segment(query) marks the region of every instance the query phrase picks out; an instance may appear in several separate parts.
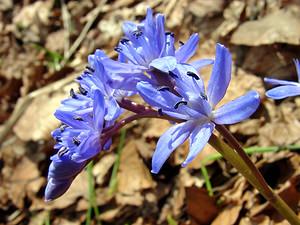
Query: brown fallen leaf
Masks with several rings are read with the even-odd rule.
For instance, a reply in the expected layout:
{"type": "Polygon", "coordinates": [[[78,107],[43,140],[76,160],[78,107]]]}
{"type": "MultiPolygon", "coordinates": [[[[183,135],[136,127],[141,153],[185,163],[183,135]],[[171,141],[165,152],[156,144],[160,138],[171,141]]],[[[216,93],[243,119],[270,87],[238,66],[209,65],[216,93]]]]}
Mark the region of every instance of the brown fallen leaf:
{"type": "Polygon", "coordinates": [[[293,45],[300,45],[300,7],[292,7],[276,11],[267,15],[263,18],[255,21],[248,21],[239,26],[237,30],[233,34],[231,38],[231,43],[238,45],[246,45],[250,46],[267,45],[275,43],[285,43],[293,45]]]}
{"type": "Polygon", "coordinates": [[[236,223],[238,216],[239,218],[240,210],[242,209],[242,205],[238,204],[239,205],[230,205],[225,208],[214,220],[211,225],[232,225],[236,223]]]}
{"type": "Polygon", "coordinates": [[[209,223],[215,218],[219,211],[215,203],[215,199],[211,197],[209,197],[207,191],[203,188],[192,187],[188,187],[187,189],[186,187],[187,207],[187,213],[196,221],[198,225],[207,224],[209,223]]]}
{"type": "Polygon", "coordinates": [[[53,95],[44,94],[37,97],[31,102],[27,109],[16,124],[13,129],[16,134],[21,140],[26,141],[32,140],[36,141],[41,140],[49,140],[51,131],[55,129],[59,125],[59,121],[55,118],[53,114],[60,104],[61,101],[68,96],[69,90],[78,86],[74,84],[72,84],[64,87],[62,91],[52,94],[53,95]]]}
{"type": "Polygon", "coordinates": [[[130,140],[123,149],[120,162],[120,166],[117,177],[118,190],[116,199],[119,204],[127,204],[140,205],[142,202],[142,197],[140,192],[143,190],[155,187],[157,184],[153,181],[149,170],[145,165],[140,157],[139,158],[137,147],[134,141],[130,140]],[[131,198],[131,200],[128,199],[131,198]]]}
{"type": "Polygon", "coordinates": [[[105,177],[110,169],[114,163],[116,158],[114,154],[106,154],[94,165],[93,170],[93,175],[94,175],[96,179],[96,183],[101,186],[105,181],[105,177]]]}

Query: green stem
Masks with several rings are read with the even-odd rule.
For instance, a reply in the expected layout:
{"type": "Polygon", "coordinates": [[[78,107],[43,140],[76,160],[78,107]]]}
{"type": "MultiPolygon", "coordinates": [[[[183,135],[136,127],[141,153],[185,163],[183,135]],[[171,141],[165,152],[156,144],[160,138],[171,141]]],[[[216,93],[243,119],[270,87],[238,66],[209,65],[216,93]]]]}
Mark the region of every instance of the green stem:
{"type": "Polygon", "coordinates": [[[114,192],[115,193],[117,186],[117,174],[120,164],[121,154],[123,147],[125,143],[126,131],[127,130],[123,128],[122,130],[121,128],[121,132],[119,144],[117,150],[117,157],[114,164],[111,177],[109,184],[109,193],[111,196],[114,192]]]}
{"type": "MultiPolygon", "coordinates": [[[[283,217],[288,220],[290,224],[295,225],[300,225],[300,220],[290,207],[275,193],[273,191],[267,184],[264,179],[260,177],[256,177],[257,172],[253,173],[253,167],[253,166],[249,167],[249,162],[245,163],[238,153],[223,141],[217,137],[213,134],[209,141],[210,145],[212,146],[227,160],[258,190],[283,217]],[[262,186],[262,181],[264,183],[262,186]]],[[[258,169],[254,166],[256,170],[258,169]]],[[[251,160],[250,161],[252,164],[251,160]]]]}

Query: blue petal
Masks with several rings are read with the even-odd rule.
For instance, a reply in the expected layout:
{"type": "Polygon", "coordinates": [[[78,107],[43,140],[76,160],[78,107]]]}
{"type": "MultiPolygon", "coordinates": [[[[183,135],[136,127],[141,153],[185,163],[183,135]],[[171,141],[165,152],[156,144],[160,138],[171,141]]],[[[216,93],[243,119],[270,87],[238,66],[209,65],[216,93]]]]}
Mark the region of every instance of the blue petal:
{"type": "Polygon", "coordinates": [[[142,98],[149,104],[152,106],[157,107],[161,107],[164,109],[171,109],[177,102],[181,100],[182,99],[177,96],[176,96],[170,92],[166,91],[159,91],[155,88],[149,83],[145,82],[139,82],[137,85],[137,89],[142,98]]]}
{"type": "Polygon", "coordinates": [[[133,75],[132,74],[128,74],[116,73],[118,74],[114,74],[114,75],[109,83],[112,88],[117,89],[132,91],[134,91],[136,90],[136,86],[138,82],[143,81],[149,82],[151,81],[145,74],[141,73],[137,73],[133,75]]]}
{"type": "Polygon", "coordinates": [[[48,181],[45,192],[45,200],[48,201],[54,200],[66,192],[74,179],[78,173],[82,171],[86,164],[86,162],[78,163],[75,162],[71,160],[70,159],[68,155],[65,155],[60,158],[62,159],[52,161],[49,167],[48,177],[48,181]]]}
{"type": "Polygon", "coordinates": [[[183,167],[187,166],[200,152],[204,147],[208,141],[214,129],[215,125],[212,123],[206,123],[202,125],[198,125],[192,132],[190,136],[190,148],[188,156],[182,164],[183,167]]]}
{"type": "Polygon", "coordinates": [[[51,201],[56,199],[65,193],[69,188],[73,180],[73,179],[60,180],[56,180],[52,178],[50,178],[49,180],[48,178],[47,184],[44,196],[46,202],[51,201]]]}
{"type": "Polygon", "coordinates": [[[163,56],[165,43],[166,41],[165,30],[164,25],[165,27],[165,19],[163,15],[161,14],[157,14],[155,18],[156,22],[156,36],[155,41],[157,41],[158,48],[157,50],[159,53],[159,57],[163,56]]]}
{"type": "Polygon", "coordinates": [[[167,130],[160,138],[158,141],[157,146],[152,158],[152,168],[151,172],[154,173],[158,173],[164,163],[174,150],[180,145],[189,137],[190,133],[192,130],[194,125],[193,125],[192,121],[187,121],[189,122],[186,122],[175,125],[167,130]]]}
{"type": "Polygon", "coordinates": [[[296,96],[300,95],[300,86],[296,86],[286,85],[287,86],[282,86],[274,88],[266,92],[266,96],[273,99],[282,99],[288,97],[296,96]]]}
{"type": "Polygon", "coordinates": [[[208,96],[209,101],[212,107],[213,107],[219,103],[219,102],[224,96],[228,87],[229,83],[231,79],[231,66],[232,62],[231,59],[231,55],[227,48],[220,44],[216,44],[216,57],[213,68],[211,76],[209,81],[207,90],[208,96]]]}
{"type": "MultiPolygon", "coordinates": [[[[260,103],[260,101],[259,94],[255,91],[250,91],[245,95],[240,97],[228,103],[217,109],[214,113],[214,117],[213,121],[218,124],[233,124],[241,121],[246,119],[252,115],[257,109],[260,103]]],[[[300,92],[300,87],[299,90],[300,92]]]]}
{"type": "Polygon", "coordinates": [[[94,96],[93,113],[93,125],[95,130],[99,132],[102,132],[104,120],[104,109],[105,105],[104,98],[100,90],[95,90],[94,92],[94,96]]]}
{"type": "Polygon", "coordinates": [[[107,107],[107,111],[104,118],[105,118],[106,121],[112,121],[116,120],[119,116],[121,112],[121,108],[119,106],[117,102],[113,97],[109,97],[109,98],[106,103],[107,107]]]}
{"type": "Polygon", "coordinates": [[[275,85],[273,86],[278,85],[291,85],[298,86],[299,84],[299,83],[291,81],[282,80],[270,78],[264,78],[264,82],[268,83],[266,84],[275,85]]]}
{"type": "Polygon", "coordinates": [[[76,152],[73,153],[71,159],[76,162],[79,163],[86,161],[89,159],[90,159],[99,153],[102,149],[102,147],[100,141],[100,134],[98,133],[90,133],[88,137],[77,147],[76,152]]]}
{"type": "Polygon", "coordinates": [[[183,45],[176,51],[175,56],[178,62],[183,63],[187,62],[195,53],[197,49],[199,40],[199,35],[197,34],[193,34],[185,44],[183,45]]]}
{"type": "Polygon", "coordinates": [[[198,71],[202,68],[206,66],[210,65],[214,63],[214,60],[210,59],[199,59],[201,60],[197,60],[190,63],[191,65],[192,66],[198,71]]]}
{"type": "Polygon", "coordinates": [[[176,67],[177,65],[177,61],[175,57],[171,56],[165,56],[165,57],[154,59],[149,65],[150,69],[151,67],[161,71],[165,73],[169,73],[169,71],[173,71],[176,67]]]}
{"type": "Polygon", "coordinates": [[[56,110],[54,114],[57,119],[58,119],[63,123],[75,129],[89,129],[88,125],[83,121],[79,121],[75,119],[74,118],[75,114],[71,113],[73,112],[68,112],[64,111],[56,110]]]}

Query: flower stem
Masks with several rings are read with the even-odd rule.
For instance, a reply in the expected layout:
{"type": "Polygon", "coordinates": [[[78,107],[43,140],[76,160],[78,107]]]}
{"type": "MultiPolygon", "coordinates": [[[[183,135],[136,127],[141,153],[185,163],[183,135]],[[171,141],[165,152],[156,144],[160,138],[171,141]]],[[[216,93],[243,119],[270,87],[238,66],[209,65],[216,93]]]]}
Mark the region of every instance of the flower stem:
{"type": "Polygon", "coordinates": [[[269,187],[262,176],[259,172],[255,166],[248,157],[247,163],[245,163],[244,158],[240,156],[238,151],[233,150],[230,146],[220,139],[213,134],[210,139],[209,142],[219,153],[223,155],[223,157],[227,160],[258,190],[270,203],[284,218],[288,220],[290,224],[295,225],[300,225],[300,220],[290,207],[269,187]],[[251,162],[252,166],[249,166],[249,161],[251,162]],[[256,169],[253,172],[253,166],[256,169]],[[259,177],[257,177],[257,173],[259,173],[259,177]]]}

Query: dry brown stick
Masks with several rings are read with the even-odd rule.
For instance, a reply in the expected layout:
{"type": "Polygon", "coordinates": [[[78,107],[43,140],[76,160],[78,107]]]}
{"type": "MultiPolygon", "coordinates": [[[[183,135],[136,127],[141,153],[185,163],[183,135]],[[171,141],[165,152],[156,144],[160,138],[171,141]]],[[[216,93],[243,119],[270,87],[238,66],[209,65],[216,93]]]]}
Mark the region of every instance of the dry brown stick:
{"type": "Polygon", "coordinates": [[[96,8],[91,12],[90,11],[91,16],[90,18],[85,25],[80,34],[73,44],[69,50],[66,54],[60,65],[61,67],[61,68],[65,66],[68,61],[75,52],[82,42],[86,36],[92,25],[102,10],[103,5],[106,3],[106,0],[102,0],[96,8]]]}

